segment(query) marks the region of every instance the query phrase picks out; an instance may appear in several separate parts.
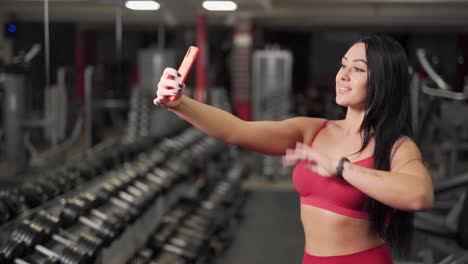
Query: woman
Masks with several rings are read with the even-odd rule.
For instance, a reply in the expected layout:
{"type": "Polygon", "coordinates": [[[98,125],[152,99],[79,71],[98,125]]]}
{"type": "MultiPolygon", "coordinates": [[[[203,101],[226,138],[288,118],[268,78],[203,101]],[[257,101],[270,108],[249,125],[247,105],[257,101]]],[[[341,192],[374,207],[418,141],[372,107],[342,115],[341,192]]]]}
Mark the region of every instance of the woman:
{"type": "Polygon", "coordinates": [[[247,122],[225,112],[183,96],[183,85],[169,79],[177,74],[176,70],[167,68],[159,82],[155,104],[163,105],[206,133],[221,140],[270,155],[284,155],[284,165],[295,165],[293,181],[301,197],[301,215],[305,236],[304,264],[315,263],[393,263],[387,245],[393,247],[399,252],[409,252],[412,236],[412,211],[428,209],[433,205],[433,195],[431,177],[423,164],[421,154],[415,143],[408,137],[410,133],[409,110],[409,78],[407,58],[401,46],[389,36],[373,35],[357,41],[347,52],[341,61],[341,66],[336,76],[336,103],[347,108],[345,120],[328,120],[316,118],[298,117],[276,122],[271,121],[247,122]],[[169,101],[168,96],[175,96],[177,100],[169,101]]]}

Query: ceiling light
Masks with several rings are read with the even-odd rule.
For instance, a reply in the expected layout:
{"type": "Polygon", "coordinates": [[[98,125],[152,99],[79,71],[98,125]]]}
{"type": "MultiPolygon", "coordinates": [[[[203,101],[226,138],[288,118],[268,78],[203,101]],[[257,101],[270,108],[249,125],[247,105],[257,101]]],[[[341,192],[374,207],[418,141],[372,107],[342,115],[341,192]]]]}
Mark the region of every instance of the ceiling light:
{"type": "Polygon", "coordinates": [[[127,1],[126,1],[125,5],[128,9],[135,10],[157,10],[160,8],[160,4],[154,1],[148,0],[131,0],[127,1]]]}
{"type": "Polygon", "coordinates": [[[213,11],[233,11],[237,9],[237,6],[235,2],[231,1],[204,1],[202,5],[206,10],[213,11]]]}

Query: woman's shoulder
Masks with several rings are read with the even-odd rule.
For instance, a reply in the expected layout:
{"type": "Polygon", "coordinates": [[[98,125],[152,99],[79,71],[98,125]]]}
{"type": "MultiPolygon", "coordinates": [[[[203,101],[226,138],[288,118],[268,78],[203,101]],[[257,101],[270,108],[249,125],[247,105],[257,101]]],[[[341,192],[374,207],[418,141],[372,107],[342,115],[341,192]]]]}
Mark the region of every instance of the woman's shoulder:
{"type": "Polygon", "coordinates": [[[397,162],[402,160],[421,159],[422,159],[422,155],[419,148],[414,140],[408,136],[400,136],[395,142],[392,149],[391,158],[392,163],[397,162]]]}
{"type": "Polygon", "coordinates": [[[418,149],[418,147],[415,141],[410,137],[406,135],[402,135],[396,140],[393,146],[393,150],[394,152],[401,148],[408,149],[418,149]]]}
{"type": "Polygon", "coordinates": [[[306,129],[313,129],[311,130],[317,129],[324,124],[328,120],[321,118],[312,117],[298,116],[300,117],[295,117],[288,119],[288,122],[292,122],[297,124],[305,128],[306,129]]]}
{"type": "Polygon", "coordinates": [[[297,117],[296,119],[301,125],[303,132],[304,139],[304,143],[308,144],[315,136],[319,131],[329,124],[331,120],[323,119],[325,118],[305,117],[297,117]]]}

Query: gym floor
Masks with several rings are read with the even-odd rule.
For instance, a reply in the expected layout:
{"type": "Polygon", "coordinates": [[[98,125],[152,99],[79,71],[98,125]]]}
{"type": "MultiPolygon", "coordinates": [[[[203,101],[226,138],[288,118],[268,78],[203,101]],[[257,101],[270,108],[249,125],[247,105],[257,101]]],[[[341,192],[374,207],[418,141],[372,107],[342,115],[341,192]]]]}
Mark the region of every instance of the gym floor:
{"type": "Polygon", "coordinates": [[[244,209],[245,217],[236,233],[233,243],[227,252],[220,259],[220,263],[226,264],[243,263],[241,264],[260,263],[278,264],[291,263],[300,263],[303,255],[304,235],[300,221],[299,198],[288,183],[262,184],[263,183],[249,181],[247,184],[251,191],[248,200],[244,209]]]}

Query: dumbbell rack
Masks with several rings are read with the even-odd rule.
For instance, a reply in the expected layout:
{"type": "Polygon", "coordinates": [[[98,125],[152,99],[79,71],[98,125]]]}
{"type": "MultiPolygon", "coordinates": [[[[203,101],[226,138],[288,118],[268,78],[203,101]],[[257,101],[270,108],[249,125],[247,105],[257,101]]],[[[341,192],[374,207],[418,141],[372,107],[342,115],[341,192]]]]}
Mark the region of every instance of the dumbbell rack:
{"type": "Polygon", "coordinates": [[[241,183],[246,176],[246,170],[242,164],[234,163],[225,173],[223,178],[215,179],[210,182],[205,181],[197,194],[179,201],[161,220],[161,224],[153,231],[144,247],[140,249],[128,263],[132,264],[143,263],[175,263],[179,264],[196,263],[214,263],[222,254],[223,250],[229,246],[242,215],[241,211],[246,199],[246,193],[243,189],[241,183]]]}
{"type": "MultiPolygon", "coordinates": [[[[153,149],[141,154],[135,159],[114,170],[107,172],[83,185],[23,214],[0,227],[1,245],[5,245],[5,240],[11,239],[12,235],[20,224],[32,226],[26,219],[34,221],[34,217],[43,214],[53,215],[62,220],[60,229],[72,233],[85,232],[93,234],[99,233],[99,227],[105,228],[104,223],[107,216],[100,215],[99,211],[110,212],[111,218],[124,217],[115,212],[127,212],[121,208],[117,210],[119,201],[130,206],[132,199],[151,197],[151,201],[138,216],[127,224],[121,225],[123,232],[110,241],[108,245],[96,255],[92,263],[122,263],[147,241],[148,230],[153,230],[158,224],[161,217],[184,193],[189,192],[193,189],[195,178],[190,172],[201,173],[205,165],[209,163],[209,159],[224,149],[225,145],[211,138],[205,137],[196,129],[188,129],[176,137],[164,140],[153,149]],[[111,189],[119,185],[132,185],[124,187],[126,193],[118,192],[119,197],[113,197],[106,201],[97,202],[98,207],[82,209],[88,212],[78,217],[71,217],[73,221],[64,225],[63,220],[64,211],[67,206],[73,208],[87,199],[89,203],[95,203],[96,198],[101,190],[106,187],[111,189]],[[174,178],[171,180],[169,176],[163,176],[164,172],[160,166],[164,161],[165,169],[171,172],[174,178]],[[154,193],[149,194],[150,186],[154,193]]],[[[56,243],[50,239],[51,234],[48,234],[46,240],[41,244],[55,252],[62,252],[65,247],[56,243]]],[[[36,246],[33,255],[44,248],[36,246]]],[[[61,260],[57,263],[80,263],[61,260]]],[[[22,262],[18,259],[16,263],[39,263],[37,262],[22,262]]],[[[40,263],[54,263],[49,261],[40,263]]]]}

